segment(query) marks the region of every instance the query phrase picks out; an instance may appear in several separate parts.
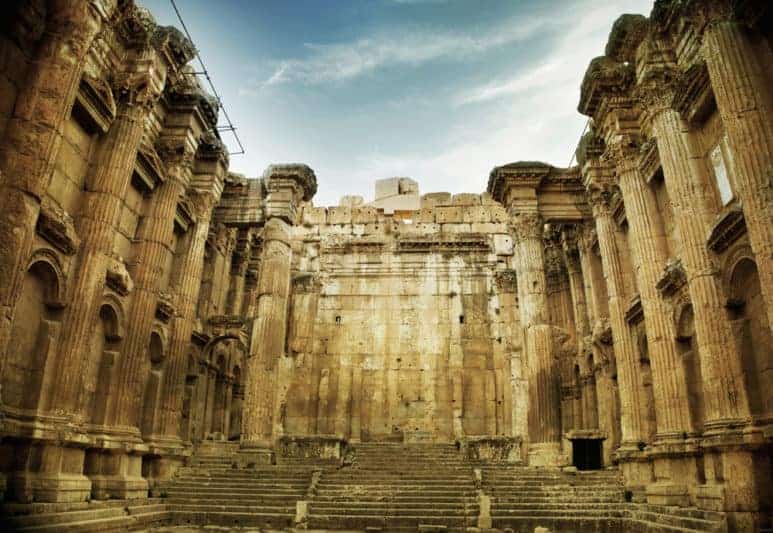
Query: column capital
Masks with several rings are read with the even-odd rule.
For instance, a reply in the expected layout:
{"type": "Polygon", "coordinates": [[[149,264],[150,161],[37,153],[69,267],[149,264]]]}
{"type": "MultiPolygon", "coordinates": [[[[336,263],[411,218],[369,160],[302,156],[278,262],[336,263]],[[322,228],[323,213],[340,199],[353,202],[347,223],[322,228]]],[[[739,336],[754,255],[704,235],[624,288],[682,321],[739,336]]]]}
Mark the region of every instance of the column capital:
{"type": "Polygon", "coordinates": [[[614,135],[607,141],[606,150],[602,156],[602,160],[609,162],[619,169],[627,169],[631,167],[638,167],[640,155],[640,140],[638,134],[631,132],[622,132],[614,135]]]}
{"type": "Polygon", "coordinates": [[[544,222],[540,214],[536,212],[524,212],[511,209],[509,215],[510,226],[519,240],[536,239],[542,240],[543,234],[544,222]]]}
{"type": "Polygon", "coordinates": [[[159,140],[156,147],[159,155],[166,167],[168,178],[175,179],[176,176],[180,179],[179,173],[189,171],[192,169],[197,148],[188,135],[163,135],[159,140]]]}
{"type": "Polygon", "coordinates": [[[591,205],[594,217],[597,218],[611,216],[611,203],[613,194],[612,187],[608,185],[602,186],[592,186],[587,189],[588,193],[587,194],[588,200],[591,205]]]}
{"type": "Polygon", "coordinates": [[[303,201],[308,201],[312,199],[317,190],[317,181],[314,171],[305,164],[278,164],[269,166],[264,173],[264,182],[268,194],[265,203],[265,209],[266,217],[271,218],[276,217],[281,218],[292,224],[295,223],[298,205],[303,201]]]}

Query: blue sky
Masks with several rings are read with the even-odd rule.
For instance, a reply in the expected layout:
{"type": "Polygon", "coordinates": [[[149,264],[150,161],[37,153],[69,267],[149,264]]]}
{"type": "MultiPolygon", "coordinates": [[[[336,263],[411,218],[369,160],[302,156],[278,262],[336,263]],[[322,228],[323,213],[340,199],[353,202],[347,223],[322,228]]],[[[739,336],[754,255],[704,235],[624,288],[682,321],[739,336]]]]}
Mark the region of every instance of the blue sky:
{"type": "MultiPolygon", "coordinates": [[[[410,176],[419,182],[421,192],[483,192],[491,167],[520,159],[543,160],[562,167],[568,164],[586,120],[576,112],[581,80],[589,60],[602,53],[612,23],[622,13],[650,14],[651,0],[179,0],[178,6],[244,144],[247,154],[231,156],[231,169],[255,178],[271,163],[304,162],[315,170],[320,186],[315,205],[336,205],[341,195],[358,194],[372,200],[374,179],[393,176],[410,176]]],[[[169,0],[139,0],[161,24],[178,24],[169,0]]],[[[225,133],[224,139],[234,151],[236,143],[225,133]]]]}

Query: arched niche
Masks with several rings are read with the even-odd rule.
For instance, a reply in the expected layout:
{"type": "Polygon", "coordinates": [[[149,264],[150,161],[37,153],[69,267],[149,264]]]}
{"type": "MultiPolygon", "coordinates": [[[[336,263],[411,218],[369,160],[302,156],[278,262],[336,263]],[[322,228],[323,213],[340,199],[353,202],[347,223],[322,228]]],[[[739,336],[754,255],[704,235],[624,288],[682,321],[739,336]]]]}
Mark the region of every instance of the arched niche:
{"type": "Polygon", "coordinates": [[[92,422],[96,424],[104,424],[106,420],[114,378],[114,372],[120,355],[121,345],[124,335],[124,316],[121,302],[111,295],[107,295],[99,308],[98,316],[92,336],[90,347],[90,357],[85,370],[83,392],[86,396],[86,406],[92,422]]]}
{"type": "Polygon", "coordinates": [[[773,411],[773,396],[769,392],[773,387],[773,351],[771,347],[770,328],[767,319],[765,304],[762,298],[759,276],[756,263],[751,257],[745,256],[738,259],[731,268],[729,280],[729,297],[728,306],[729,316],[733,324],[735,336],[739,344],[751,415],[758,416],[770,415],[773,411]]]}
{"type": "Polygon", "coordinates": [[[688,301],[682,301],[676,307],[675,317],[676,343],[683,367],[687,383],[688,405],[693,428],[697,431],[701,431],[704,417],[703,384],[700,361],[695,334],[694,313],[692,304],[688,301]]]}
{"type": "Polygon", "coordinates": [[[23,409],[36,409],[41,399],[41,387],[46,366],[53,356],[60,330],[61,310],[65,305],[64,296],[65,291],[62,271],[54,253],[47,250],[41,250],[34,254],[23,280],[20,297],[14,311],[10,335],[11,341],[8,348],[5,370],[2,380],[2,401],[6,406],[23,409]]]}
{"type": "Polygon", "coordinates": [[[166,346],[165,337],[162,332],[154,329],[151,333],[148,343],[147,352],[150,364],[150,371],[146,382],[143,400],[143,406],[141,424],[141,431],[144,436],[153,434],[157,427],[161,388],[163,384],[163,377],[164,365],[166,358],[166,346]]]}

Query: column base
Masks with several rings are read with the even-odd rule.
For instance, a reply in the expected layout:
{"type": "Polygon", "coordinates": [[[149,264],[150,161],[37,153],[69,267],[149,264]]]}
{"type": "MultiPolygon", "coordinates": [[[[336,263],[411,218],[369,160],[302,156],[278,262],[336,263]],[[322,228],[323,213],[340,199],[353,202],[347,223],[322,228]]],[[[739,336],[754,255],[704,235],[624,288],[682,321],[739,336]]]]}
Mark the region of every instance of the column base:
{"type": "Polygon", "coordinates": [[[688,485],[665,481],[651,484],[646,487],[646,500],[648,504],[666,506],[673,506],[686,507],[690,505],[690,498],[688,485]]]}
{"type": "Polygon", "coordinates": [[[530,443],[528,450],[528,465],[540,467],[557,467],[566,466],[571,463],[567,454],[562,453],[560,442],[546,442],[544,443],[530,443]]]}
{"type": "Polygon", "coordinates": [[[148,498],[149,481],[142,476],[142,458],[140,454],[128,452],[124,449],[114,449],[98,449],[88,450],[85,463],[87,475],[92,482],[92,497],[97,500],[116,499],[129,499],[148,498]]]}
{"type": "Polygon", "coordinates": [[[647,486],[647,502],[656,505],[689,506],[695,503],[695,490],[701,479],[697,457],[700,452],[697,439],[679,437],[656,437],[656,442],[647,448],[646,455],[652,460],[655,482],[647,486]]]}
{"type": "Polygon", "coordinates": [[[91,494],[91,482],[88,477],[82,474],[52,473],[18,472],[9,475],[8,484],[11,495],[17,500],[24,503],[40,502],[63,503],[72,503],[88,501],[91,494]]]}
{"type": "Polygon", "coordinates": [[[241,447],[234,457],[235,462],[238,468],[245,469],[253,468],[258,465],[267,465],[276,464],[276,459],[275,454],[271,448],[262,443],[242,442],[241,447]]]}
{"type": "Polygon", "coordinates": [[[615,451],[615,457],[623,475],[624,483],[627,494],[627,499],[635,503],[647,503],[646,487],[652,482],[653,477],[652,470],[652,465],[646,455],[639,447],[637,443],[625,443],[615,451]]]}

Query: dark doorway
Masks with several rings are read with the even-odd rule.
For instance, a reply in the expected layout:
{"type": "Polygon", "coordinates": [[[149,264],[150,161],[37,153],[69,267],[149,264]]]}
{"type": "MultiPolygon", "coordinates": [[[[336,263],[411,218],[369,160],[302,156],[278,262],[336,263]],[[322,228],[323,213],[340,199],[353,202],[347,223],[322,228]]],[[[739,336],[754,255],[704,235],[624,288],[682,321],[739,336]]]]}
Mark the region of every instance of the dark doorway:
{"type": "Polygon", "coordinates": [[[572,440],[573,452],[573,465],[579,470],[592,470],[601,469],[602,465],[602,439],[576,439],[572,440]]]}

